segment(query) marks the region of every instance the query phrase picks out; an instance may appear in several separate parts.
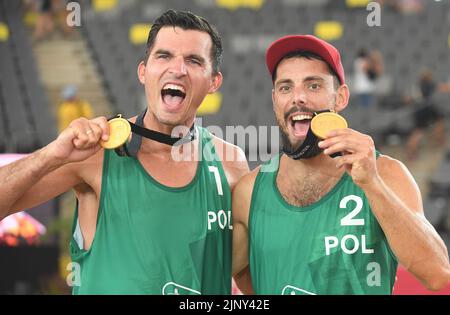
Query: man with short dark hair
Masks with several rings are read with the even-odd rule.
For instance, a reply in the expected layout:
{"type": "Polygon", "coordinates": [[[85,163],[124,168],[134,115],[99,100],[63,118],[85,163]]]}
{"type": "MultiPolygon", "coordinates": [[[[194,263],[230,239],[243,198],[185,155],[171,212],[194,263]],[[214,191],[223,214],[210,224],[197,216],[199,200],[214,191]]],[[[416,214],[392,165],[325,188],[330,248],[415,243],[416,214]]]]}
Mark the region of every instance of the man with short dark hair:
{"type": "Polygon", "coordinates": [[[70,247],[74,270],[74,294],[231,294],[231,191],[239,178],[249,170],[242,150],[212,135],[206,129],[193,125],[197,110],[206,95],[218,90],[222,82],[220,67],[222,48],[219,34],[205,19],[191,13],[169,10],[156,19],[150,32],[145,59],[138,66],[138,78],[144,87],[148,107],[144,113],[129,119],[134,132],[129,143],[116,151],[103,149],[100,145],[113,137],[105,117],[89,120],[81,118],[74,121],[49,145],[21,160],[0,169],[0,218],[44,202],[72,188],[78,199],[70,247]],[[177,126],[185,127],[182,136],[178,138],[177,126]],[[183,159],[174,159],[174,152],[181,152],[183,159]],[[223,159],[225,153],[236,158],[230,160],[223,159]]]}
{"type": "MultiPolygon", "coordinates": [[[[241,179],[233,192],[233,274],[238,284],[247,291],[253,289],[256,294],[392,294],[398,262],[404,266],[430,289],[439,290],[449,284],[450,270],[446,246],[424,216],[420,192],[412,176],[402,163],[376,151],[371,137],[349,128],[330,128],[322,140],[311,131],[312,119],[324,112],[341,112],[348,105],[349,93],[339,52],[334,46],[311,35],[284,36],[271,44],[266,53],[266,63],[273,80],[272,100],[274,112],[282,134],[283,152],[241,179]]],[[[326,128],[330,121],[321,120],[321,125],[326,128]]],[[[339,121],[339,115],[327,113],[339,121]]]]}

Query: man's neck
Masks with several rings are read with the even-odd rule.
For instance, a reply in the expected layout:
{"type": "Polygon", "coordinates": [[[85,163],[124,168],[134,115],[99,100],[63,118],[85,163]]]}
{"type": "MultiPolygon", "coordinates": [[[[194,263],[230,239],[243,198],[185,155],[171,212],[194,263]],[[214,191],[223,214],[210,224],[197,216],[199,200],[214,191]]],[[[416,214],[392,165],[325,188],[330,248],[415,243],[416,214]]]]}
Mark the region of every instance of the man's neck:
{"type": "MultiPolygon", "coordinates": [[[[169,135],[172,135],[172,131],[177,127],[177,137],[184,137],[188,133],[190,128],[194,122],[195,117],[187,120],[178,126],[166,124],[159,122],[155,115],[150,111],[148,109],[145,115],[143,123],[145,128],[169,135]],[[179,132],[178,131],[182,132],[182,136],[179,132]],[[184,128],[179,128],[182,126],[184,128]]],[[[167,154],[171,154],[173,147],[169,145],[148,139],[142,137],[142,144],[140,150],[143,153],[148,153],[167,154]]]]}
{"type": "Polygon", "coordinates": [[[299,175],[303,176],[308,175],[320,176],[327,177],[341,177],[344,171],[336,169],[336,162],[331,158],[327,155],[322,153],[312,158],[306,159],[302,159],[296,160],[292,159],[285,155],[282,156],[282,160],[283,166],[280,170],[283,172],[282,176],[288,178],[299,180],[305,180],[305,178],[299,178],[299,175]]]}

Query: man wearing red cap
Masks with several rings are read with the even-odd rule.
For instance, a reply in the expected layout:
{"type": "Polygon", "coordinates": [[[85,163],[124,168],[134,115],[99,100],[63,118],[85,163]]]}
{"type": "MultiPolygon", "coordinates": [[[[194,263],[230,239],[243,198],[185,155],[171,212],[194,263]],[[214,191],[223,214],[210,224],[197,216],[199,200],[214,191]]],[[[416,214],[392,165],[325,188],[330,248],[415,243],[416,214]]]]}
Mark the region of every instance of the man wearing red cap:
{"type": "Polygon", "coordinates": [[[403,265],[430,289],[439,290],[450,282],[450,270],[447,250],[442,240],[424,216],[420,191],[412,176],[402,163],[377,152],[372,137],[347,128],[329,131],[321,141],[310,131],[311,119],[320,111],[342,112],[348,104],[349,95],[339,51],[330,44],[311,35],[284,36],[271,44],[266,53],[266,63],[273,80],[272,98],[274,111],[282,134],[283,152],[241,179],[234,191],[233,200],[233,273],[237,282],[244,291],[252,289],[257,294],[392,294],[398,262],[403,265]]]}

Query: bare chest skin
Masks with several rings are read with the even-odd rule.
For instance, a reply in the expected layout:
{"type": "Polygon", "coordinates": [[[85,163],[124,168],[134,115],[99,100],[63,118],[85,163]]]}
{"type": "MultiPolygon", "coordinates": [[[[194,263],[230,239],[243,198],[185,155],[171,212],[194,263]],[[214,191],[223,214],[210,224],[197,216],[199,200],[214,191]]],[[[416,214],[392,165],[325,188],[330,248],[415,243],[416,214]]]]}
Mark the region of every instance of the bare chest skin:
{"type": "Polygon", "coordinates": [[[294,206],[303,207],[313,204],[323,198],[326,194],[332,190],[342,176],[340,173],[332,176],[322,174],[312,171],[303,171],[293,176],[284,169],[280,168],[276,181],[277,186],[280,193],[287,203],[294,206]]]}

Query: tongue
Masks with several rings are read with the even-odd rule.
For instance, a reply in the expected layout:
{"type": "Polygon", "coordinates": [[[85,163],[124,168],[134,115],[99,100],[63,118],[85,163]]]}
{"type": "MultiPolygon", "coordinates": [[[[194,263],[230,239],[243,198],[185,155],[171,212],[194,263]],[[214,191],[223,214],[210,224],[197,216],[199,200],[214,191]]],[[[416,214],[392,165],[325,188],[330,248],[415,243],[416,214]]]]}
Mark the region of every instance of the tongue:
{"type": "Polygon", "coordinates": [[[163,99],[166,104],[170,107],[173,108],[177,107],[182,103],[183,99],[182,97],[178,96],[165,95],[163,99]]]}
{"type": "Polygon", "coordinates": [[[299,136],[301,137],[306,136],[310,126],[310,121],[308,120],[304,120],[302,121],[298,121],[294,123],[294,132],[295,136],[299,136]]]}

